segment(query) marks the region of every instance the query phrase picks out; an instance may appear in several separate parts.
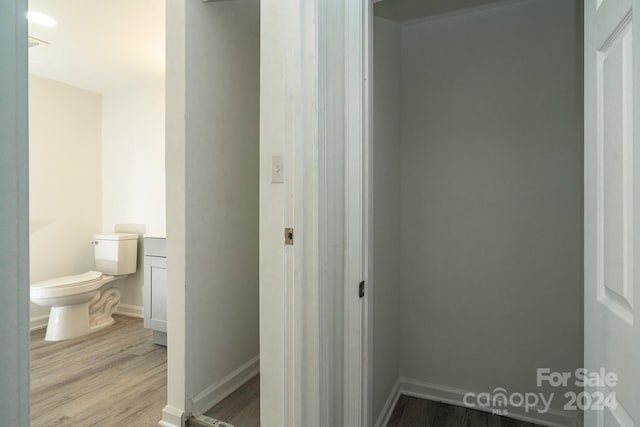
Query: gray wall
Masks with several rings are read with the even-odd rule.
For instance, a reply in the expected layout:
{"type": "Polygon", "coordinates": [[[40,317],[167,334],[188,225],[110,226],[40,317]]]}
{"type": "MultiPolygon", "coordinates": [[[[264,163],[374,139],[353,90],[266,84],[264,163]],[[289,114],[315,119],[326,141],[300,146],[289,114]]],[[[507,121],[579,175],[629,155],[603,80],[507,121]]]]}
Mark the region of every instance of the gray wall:
{"type": "Polygon", "coordinates": [[[536,0],[403,27],[402,48],[402,206],[400,326],[401,353],[400,376],[473,391],[490,391],[500,386],[511,392],[536,390],[536,367],[571,371],[582,365],[582,124],[580,43],[575,0],[536,0]]]}
{"type": "Polygon", "coordinates": [[[27,98],[27,49],[25,41],[27,36],[27,25],[26,20],[27,2],[23,0],[0,1],[0,223],[0,270],[2,274],[0,285],[4,306],[0,313],[0,340],[2,347],[0,354],[0,418],[3,424],[20,427],[30,426],[29,347],[29,243],[28,202],[28,121],[27,98]]]}
{"type": "Polygon", "coordinates": [[[374,422],[380,413],[390,392],[398,379],[399,367],[399,326],[400,244],[400,123],[400,24],[381,18],[374,18],[374,101],[373,186],[375,190],[375,196],[373,200],[373,233],[374,238],[373,255],[372,295],[373,317],[373,379],[372,413],[374,422]]]}
{"type": "Polygon", "coordinates": [[[239,0],[231,2],[211,2],[189,1],[186,5],[186,165],[186,360],[186,398],[191,399],[259,354],[258,264],[259,78],[259,0],[239,0]]]}

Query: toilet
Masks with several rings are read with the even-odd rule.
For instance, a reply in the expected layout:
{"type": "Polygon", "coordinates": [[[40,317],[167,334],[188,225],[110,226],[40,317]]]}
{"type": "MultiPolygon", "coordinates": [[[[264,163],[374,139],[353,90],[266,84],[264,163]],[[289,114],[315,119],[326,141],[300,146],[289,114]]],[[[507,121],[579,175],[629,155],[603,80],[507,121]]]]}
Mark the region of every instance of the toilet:
{"type": "Polygon", "coordinates": [[[120,301],[120,290],[112,286],[114,281],[136,272],[138,234],[114,233],[112,234],[95,234],[93,240],[96,270],[76,275],[60,277],[32,284],[30,288],[31,301],[38,305],[51,308],[45,339],[49,341],[59,341],[79,337],[104,328],[115,323],[112,315],[120,301]]]}

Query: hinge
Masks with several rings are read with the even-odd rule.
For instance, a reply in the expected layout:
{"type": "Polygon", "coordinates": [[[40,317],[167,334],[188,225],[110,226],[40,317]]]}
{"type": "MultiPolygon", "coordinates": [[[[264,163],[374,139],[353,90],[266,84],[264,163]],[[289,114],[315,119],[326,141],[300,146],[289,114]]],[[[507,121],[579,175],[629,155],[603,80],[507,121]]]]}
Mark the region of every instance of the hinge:
{"type": "Polygon", "coordinates": [[[293,245],[294,243],[294,229],[292,228],[285,228],[284,231],[284,241],[285,245],[293,245]]]}
{"type": "Polygon", "coordinates": [[[365,296],[365,281],[361,281],[359,285],[359,297],[362,298],[365,296]]]}

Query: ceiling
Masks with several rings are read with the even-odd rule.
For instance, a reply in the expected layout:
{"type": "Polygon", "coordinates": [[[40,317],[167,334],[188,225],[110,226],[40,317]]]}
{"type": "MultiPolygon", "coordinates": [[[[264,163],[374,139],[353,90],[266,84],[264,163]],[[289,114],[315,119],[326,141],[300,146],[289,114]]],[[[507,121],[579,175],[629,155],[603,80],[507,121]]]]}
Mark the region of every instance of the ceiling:
{"type": "Polygon", "coordinates": [[[55,27],[46,27],[33,23],[29,23],[29,34],[50,43],[28,49],[30,73],[100,93],[123,90],[164,80],[165,52],[165,0],[29,0],[29,10],[47,14],[58,22],[55,27]]]}
{"type": "Polygon", "coordinates": [[[375,16],[381,17],[397,21],[402,21],[430,16],[441,14],[457,10],[477,7],[505,0],[384,0],[375,4],[374,9],[375,16]]]}

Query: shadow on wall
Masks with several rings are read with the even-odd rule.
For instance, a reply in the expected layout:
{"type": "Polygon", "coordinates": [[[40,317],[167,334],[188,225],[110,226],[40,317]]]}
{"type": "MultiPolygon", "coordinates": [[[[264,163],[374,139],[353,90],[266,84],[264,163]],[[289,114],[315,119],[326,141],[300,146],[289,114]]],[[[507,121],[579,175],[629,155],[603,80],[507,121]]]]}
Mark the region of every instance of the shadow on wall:
{"type": "Polygon", "coordinates": [[[143,296],[144,276],[143,272],[144,248],[144,241],[143,237],[146,232],[146,224],[116,224],[113,231],[116,233],[131,233],[138,234],[137,263],[136,273],[120,280],[113,285],[121,290],[121,301],[119,306],[117,312],[138,317],[143,317],[143,296]]]}
{"type": "Polygon", "coordinates": [[[30,234],[33,234],[41,229],[43,229],[54,221],[53,219],[31,219],[29,224],[30,234]]]}

